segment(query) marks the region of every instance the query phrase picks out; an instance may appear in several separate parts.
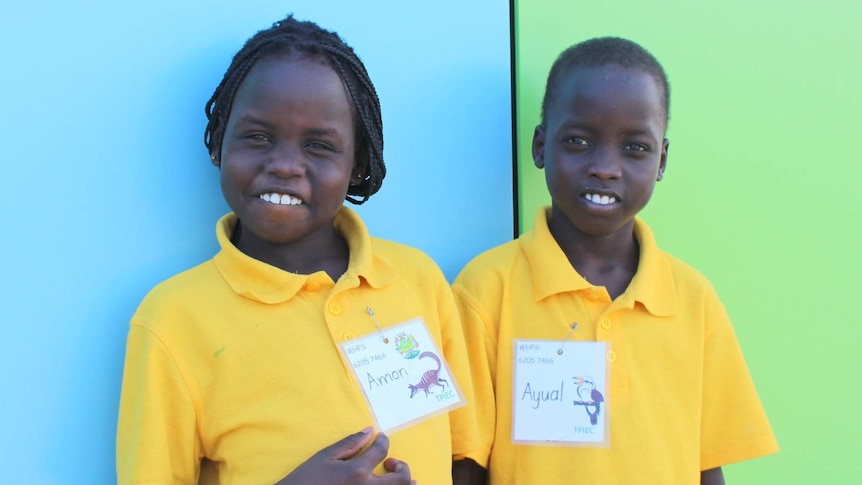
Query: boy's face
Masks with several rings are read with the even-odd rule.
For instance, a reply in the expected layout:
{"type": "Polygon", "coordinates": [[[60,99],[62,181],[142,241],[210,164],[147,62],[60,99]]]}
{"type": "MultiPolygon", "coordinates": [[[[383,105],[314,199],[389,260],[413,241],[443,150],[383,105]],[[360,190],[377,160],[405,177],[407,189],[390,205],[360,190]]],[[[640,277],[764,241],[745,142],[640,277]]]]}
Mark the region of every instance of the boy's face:
{"type": "Polygon", "coordinates": [[[591,237],[602,237],[625,231],[630,235],[634,217],[649,201],[657,180],[661,179],[666,164],[668,141],[664,138],[666,122],[660,86],[652,76],[642,71],[611,65],[574,69],[562,77],[555,100],[546,113],[545,125],[535,129],[532,150],[536,167],[545,169],[546,180],[552,199],[551,224],[565,224],[576,233],[591,237]]]}
{"type": "Polygon", "coordinates": [[[353,114],[343,83],[333,69],[318,59],[294,54],[260,59],[243,81],[235,96],[223,140],[221,155],[216,162],[220,166],[222,191],[228,204],[242,222],[244,242],[256,247],[264,247],[268,244],[289,244],[327,236],[333,231],[332,220],[343,204],[355,165],[355,134],[353,114]]]}

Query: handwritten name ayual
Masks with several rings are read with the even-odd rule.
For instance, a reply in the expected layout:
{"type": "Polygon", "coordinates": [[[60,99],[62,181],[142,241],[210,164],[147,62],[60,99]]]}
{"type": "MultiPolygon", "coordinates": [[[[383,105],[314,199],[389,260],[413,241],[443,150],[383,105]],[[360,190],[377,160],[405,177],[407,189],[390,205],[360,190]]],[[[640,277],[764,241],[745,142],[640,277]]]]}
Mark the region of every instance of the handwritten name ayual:
{"type": "Polygon", "coordinates": [[[533,402],[532,408],[537,410],[542,402],[555,401],[562,402],[564,383],[562,380],[558,389],[549,389],[545,390],[537,389],[534,390],[529,382],[526,385],[521,397],[522,402],[528,398],[533,402]]]}

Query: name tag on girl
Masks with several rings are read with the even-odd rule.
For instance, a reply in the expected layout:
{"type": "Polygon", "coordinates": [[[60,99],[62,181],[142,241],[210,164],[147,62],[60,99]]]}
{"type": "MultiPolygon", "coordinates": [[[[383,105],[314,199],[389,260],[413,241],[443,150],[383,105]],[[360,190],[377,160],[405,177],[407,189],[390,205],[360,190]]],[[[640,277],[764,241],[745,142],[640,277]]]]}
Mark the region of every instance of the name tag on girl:
{"type": "Polygon", "coordinates": [[[609,418],[607,348],[607,342],[532,340],[514,340],[513,397],[513,443],[528,445],[559,445],[609,447],[609,418]]]}
{"type": "Polygon", "coordinates": [[[386,328],[358,339],[342,344],[341,349],[362,389],[379,429],[385,432],[394,432],[466,404],[463,395],[442,354],[436,346],[421,317],[401,324],[386,328]]]}

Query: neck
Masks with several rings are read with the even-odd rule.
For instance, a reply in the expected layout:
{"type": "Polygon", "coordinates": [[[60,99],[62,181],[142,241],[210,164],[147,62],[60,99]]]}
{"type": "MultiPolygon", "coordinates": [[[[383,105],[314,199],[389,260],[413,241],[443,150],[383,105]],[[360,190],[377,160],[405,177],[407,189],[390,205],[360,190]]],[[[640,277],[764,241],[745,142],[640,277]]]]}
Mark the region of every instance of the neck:
{"type": "Polygon", "coordinates": [[[346,241],[334,230],[319,232],[299,240],[282,244],[267,242],[255,237],[249,231],[243,231],[241,220],[237,225],[233,236],[231,240],[238,249],[249,256],[288,272],[307,275],[322,271],[326,272],[332,280],[336,281],[347,269],[349,258],[349,248],[346,241]]]}
{"type": "Polygon", "coordinates": [[[639,246],[633,232],[634,220],[630,221],[617,230],[607,234],[597,236],[581,232],[562,215],[553,215],[548,223],[550,232],[574,269],[589,282],[596,286],[605,286],[612,299],[623,293],[636,273],[639,260],[639,246]]]}

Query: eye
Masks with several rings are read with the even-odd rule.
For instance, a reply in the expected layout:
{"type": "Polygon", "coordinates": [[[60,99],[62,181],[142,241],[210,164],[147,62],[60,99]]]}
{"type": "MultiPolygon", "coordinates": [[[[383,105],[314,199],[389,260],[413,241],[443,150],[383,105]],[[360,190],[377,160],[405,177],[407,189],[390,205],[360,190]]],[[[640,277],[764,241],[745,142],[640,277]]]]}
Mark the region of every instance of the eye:
{"type": "Polygon", "coordinates": [[[315,153],[321,154],[338,153],[341,151],[337,149],[337,147],[330,143],[316,140],[317,141],[310,141],[305,144],[305,148],[315,153]]]}
{"type": "Polygon", "coordinates": [[[257,133],[251,133],[245,136],[246,139],[255,142],[266,142],[268,143],[272,141],[269,136],[265,134],[255,132],[257,133]]]}
{"type": "Polygon", "coordinates": [[[566,144],[582,146],[587,146],[588,142],[583,138],[578,136],[569,136],[571,137],[567,137],[563,140],[566,144]]]}
{"type": "Polygon", "coordinates": [[[639,143],[630,143],[630,144],[625,145],[624,150],[628,151],[641,152],[646,152],[650,151],[649,147],[647,145],[639,143]]]}

